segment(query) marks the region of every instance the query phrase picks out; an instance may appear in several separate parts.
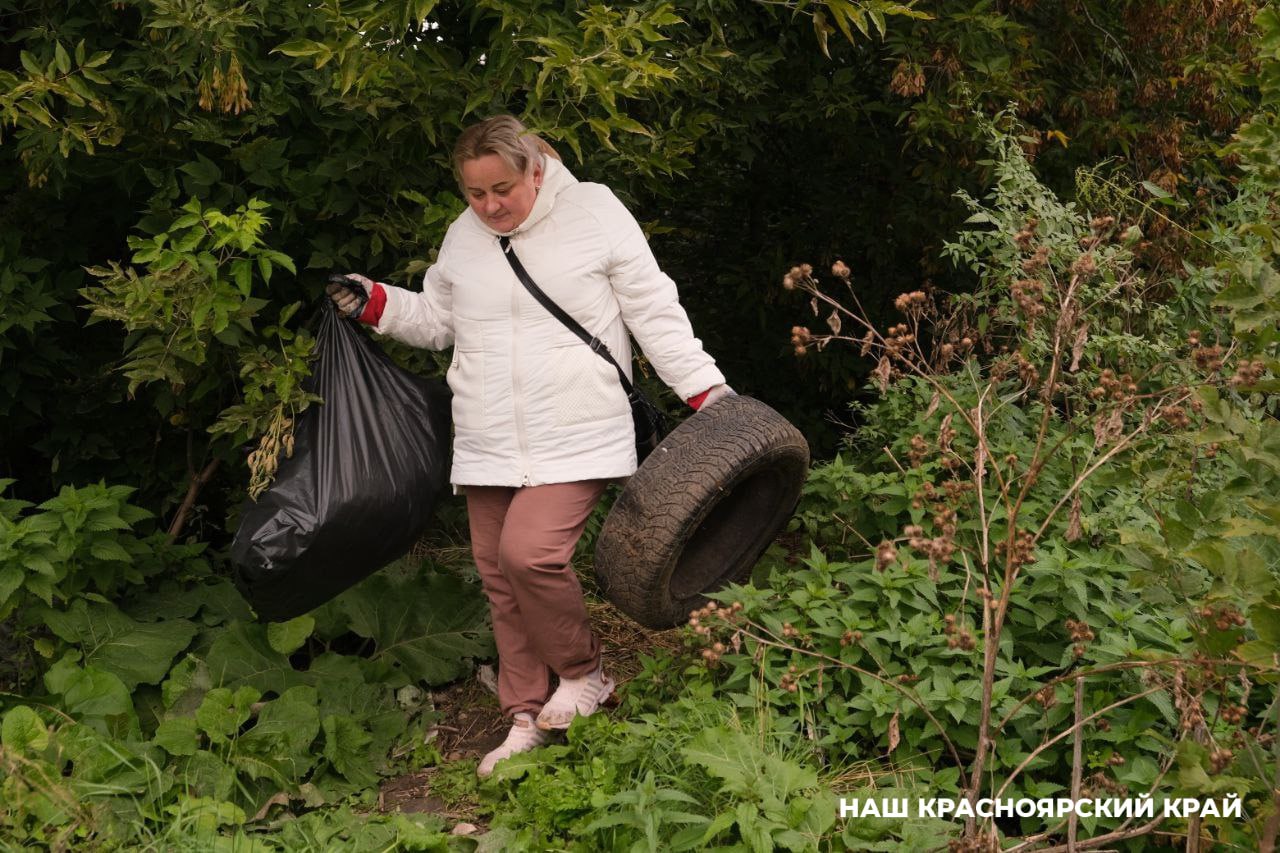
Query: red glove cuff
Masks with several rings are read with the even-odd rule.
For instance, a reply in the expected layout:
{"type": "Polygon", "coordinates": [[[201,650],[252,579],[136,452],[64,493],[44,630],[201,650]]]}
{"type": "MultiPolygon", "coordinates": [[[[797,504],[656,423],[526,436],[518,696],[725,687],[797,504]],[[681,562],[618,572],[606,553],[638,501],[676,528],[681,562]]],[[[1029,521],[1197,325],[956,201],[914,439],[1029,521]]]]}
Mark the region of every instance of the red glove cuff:
{"type": "Polygon", "coordinates": [[[358,318],[360,323],[377,326],[386,304],[386,290],[380,283],[374,283],[364,309],[358,318]]]}
{"type": "Polygon", "coordinates": [[[704,402],[711,389],[707,389],[707,390],[695,396],[690,398],[686,401],[696,412],[704,402]]]}

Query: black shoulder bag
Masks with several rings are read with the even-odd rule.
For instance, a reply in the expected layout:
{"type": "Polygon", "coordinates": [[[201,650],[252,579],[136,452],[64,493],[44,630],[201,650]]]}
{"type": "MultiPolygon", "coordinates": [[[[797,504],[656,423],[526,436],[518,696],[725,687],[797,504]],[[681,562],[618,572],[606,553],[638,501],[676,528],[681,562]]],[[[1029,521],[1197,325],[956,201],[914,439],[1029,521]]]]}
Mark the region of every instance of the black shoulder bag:
{"type": "Polygon", "coordinates": [[[508,237],[502,236],[499,241],[504,254],[519,280],[537,301],[595,352],[615,368],[631,407],[636,443],[637,460],[641,463],[661,441],[668,429],[665,415],[645,397],[642,393],[628,378],[603,341],[592,335],[542,291],[529,275],[512,249],[508,237]]]}

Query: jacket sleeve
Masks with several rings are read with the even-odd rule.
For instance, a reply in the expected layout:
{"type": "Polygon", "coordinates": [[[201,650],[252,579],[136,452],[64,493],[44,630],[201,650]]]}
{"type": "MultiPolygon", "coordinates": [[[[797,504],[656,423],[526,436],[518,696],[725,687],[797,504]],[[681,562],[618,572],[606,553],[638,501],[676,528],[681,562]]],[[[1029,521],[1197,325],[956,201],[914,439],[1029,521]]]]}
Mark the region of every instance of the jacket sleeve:
{"type": "Polygon", "coordinates": [[[374,331],[413,346],[436,350],[446,349],[454,343],[454,328],[452,312],[452,287],[444,261],[445,253],[443,247],[438,262],[427,269],[423,281],[423,290],[419,293],[402,288],[384,285],[386,301],[374,331]]]}
{"type": "Polygon", "coordinates": [[[601,222],[613,243],[609,254],[608,273],[611,285],[620,306],[623,320],[661,379],[684,401],[714,386],[725,382],[725,377],[694,335],[688,316],[679,301],[676,285],[659,267],[639,225],[631,214],[610,190],[604,189],[600,213],[601,222]]]}

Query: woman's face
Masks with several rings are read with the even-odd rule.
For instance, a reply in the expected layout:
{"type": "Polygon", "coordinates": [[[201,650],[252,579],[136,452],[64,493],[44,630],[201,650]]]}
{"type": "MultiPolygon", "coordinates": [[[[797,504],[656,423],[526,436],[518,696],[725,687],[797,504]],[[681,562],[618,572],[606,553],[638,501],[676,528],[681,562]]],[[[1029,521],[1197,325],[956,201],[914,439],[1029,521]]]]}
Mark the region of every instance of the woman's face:
{"type": "Polygon", "coordinates": [[[478,217],[496,231],[505,232],[513,230],[526,219],[532,208],[542,181],[542,166],[538,164],[525,174],[512,170],[498,154],[488,154],[463,162],[461,169],[463,187],[470,207],[478,217]]]}

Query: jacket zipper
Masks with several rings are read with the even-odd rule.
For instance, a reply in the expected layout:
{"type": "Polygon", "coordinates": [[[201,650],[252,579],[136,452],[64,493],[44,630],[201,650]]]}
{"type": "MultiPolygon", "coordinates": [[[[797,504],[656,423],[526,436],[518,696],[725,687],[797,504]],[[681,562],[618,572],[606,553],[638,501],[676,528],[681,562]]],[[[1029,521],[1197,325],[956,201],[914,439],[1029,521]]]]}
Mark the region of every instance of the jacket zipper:
{"type": "Polygon", "coordinates": [[[519,296],[520,286],[512,287],[511,305],[512,327],[512,340],[511,375],[515,425],[518,444],[521,456],[522,476],[521,486],[527,486],[531,484],[529,470],[529,451],[525,431],[523,397],[520,385],[518,364],[520,329],[519,296]]]}

